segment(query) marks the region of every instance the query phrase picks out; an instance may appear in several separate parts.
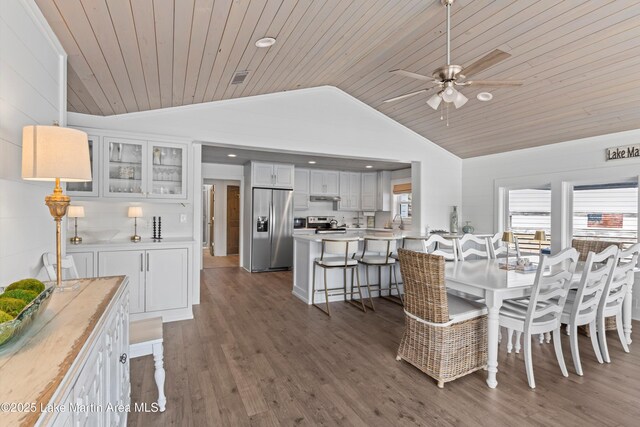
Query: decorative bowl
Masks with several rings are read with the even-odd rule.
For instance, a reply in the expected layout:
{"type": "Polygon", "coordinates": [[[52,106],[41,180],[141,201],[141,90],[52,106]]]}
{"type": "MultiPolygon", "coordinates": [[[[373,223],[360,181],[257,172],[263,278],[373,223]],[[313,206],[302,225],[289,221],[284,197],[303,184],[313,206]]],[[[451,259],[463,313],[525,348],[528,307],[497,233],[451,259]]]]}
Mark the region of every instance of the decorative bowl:
{"type": "Polygon", "coordinates": [[[14,338],[21,335],[33,322],[37,318],[39,314],[45,310],[55,289],[54,284],[50,283],[45,285],[45,290],[40,293],[39,295],[23,308],[21,312],[12,320],[0,324],[0,347],[3,346],[14,338]]]}

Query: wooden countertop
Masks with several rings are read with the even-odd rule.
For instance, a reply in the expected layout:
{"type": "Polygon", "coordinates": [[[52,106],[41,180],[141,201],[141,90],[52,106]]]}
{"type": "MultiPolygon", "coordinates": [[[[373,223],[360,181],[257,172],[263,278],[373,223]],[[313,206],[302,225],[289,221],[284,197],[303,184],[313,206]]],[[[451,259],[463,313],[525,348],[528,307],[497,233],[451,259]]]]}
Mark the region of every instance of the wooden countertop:
{"type": "Polygon", "coordinates": [[[67,374],[81,368],[73,363],[85,344],[93,340],[92,334],[105,311],[125,280],[125,276],[109,277],[79,280],[81,286],[77,291],[54,292],[46,309],[21,337],[0,349],[0,404],[5,403],[36,404],[37,412],[13,412],[1,411],[1,424],[9,426],[29,426],[34,424],[41,415],[40,408],[47,405],[67,374]]]}

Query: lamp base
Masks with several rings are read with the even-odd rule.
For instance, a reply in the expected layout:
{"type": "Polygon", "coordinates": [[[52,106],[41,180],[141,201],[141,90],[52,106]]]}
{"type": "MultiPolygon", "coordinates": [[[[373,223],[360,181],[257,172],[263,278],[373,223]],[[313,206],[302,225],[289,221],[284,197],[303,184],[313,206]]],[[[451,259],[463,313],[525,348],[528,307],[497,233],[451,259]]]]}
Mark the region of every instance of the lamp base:
{"type": "Polygon", "coordinates": [[[135,235],[131,237],[131,241],[136,243],[141,241],[141,236],[137,235],[135,235]]]}
{"type": "Polygon", "coordinates": [[[70,238],[70,243],[76,245],[82,243],[82,238],[78,236],[75,236],[70,238]]]}

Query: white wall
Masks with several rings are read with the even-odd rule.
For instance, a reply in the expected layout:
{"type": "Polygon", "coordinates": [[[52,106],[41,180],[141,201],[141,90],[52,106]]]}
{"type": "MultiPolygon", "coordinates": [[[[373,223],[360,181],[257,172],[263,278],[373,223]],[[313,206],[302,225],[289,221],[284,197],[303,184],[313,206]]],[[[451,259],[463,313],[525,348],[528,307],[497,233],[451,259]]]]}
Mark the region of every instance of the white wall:
{"type": "Polygon", "coordinates": [[[37,124],[49,125],[56,120],[65,125],[66,107],[66,54],[33,1],[29,0],[1,0],[0,5],[0,287],[15,280],[36,275],[41,267],[41,253],[55,251],[55,225],[44,202],[44,197],[52,192],[54,183],[39,183],[23,181],[21,177],[21,134],[23,126],[37,124]]]}
{"type": "MultiPolygon", "coordinates": [[[[640,158],[635,158],[612,161],[605,161],[605,150],[612,147],[636,144],[640,141],[640,130],[629,131],[577,140],[534,148],[468,159],[463,160],[462,187],[462,208],[460,224],[470,220],[477,232],[499,232],[499,187],[521,187],[551,184],[552,192],[552,231],[554,251],[570,242],[571,230],[566,226],[571,207],[566,203],[571,183],[590,183],[632,178],[640,176],[640,158]]],[[[640,318],[640,292],[634,292],[634,318],[640,318]]],[[[636,285],[640,282],[636,274],[636,285]]]]}
{"type": "Polygon", "coordinates": [[[428,224],[432,227],[445,227],[448,223],[448,216],[452,205],[460,205],[461,159],[334,87],[325,86],[314,88],[201,104],[107,117],[100,117],[69,113],[69,119],[74,125],[152,133],[168,136],[172,135],[210,143],[253,148],[352,157],[417,162],[419,175],[414,174],[415,222],[428,224]]]}

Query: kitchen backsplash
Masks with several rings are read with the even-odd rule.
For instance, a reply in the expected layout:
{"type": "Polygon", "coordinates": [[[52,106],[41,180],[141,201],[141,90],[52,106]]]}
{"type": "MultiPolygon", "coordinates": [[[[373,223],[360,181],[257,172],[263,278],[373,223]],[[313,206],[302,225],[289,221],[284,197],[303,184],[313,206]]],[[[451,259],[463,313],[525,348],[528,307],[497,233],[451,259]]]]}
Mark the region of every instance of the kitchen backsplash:
{"type": "MultiPolygon", "coordinates": [[[[126,202],[84,201],[75,202],[72,200],[71,205],[84,206],[85,218],[78,218],[78,235],[83,238],[83,243],[89,243],[108,239],[115,240],[125,240],[134,234],[134,219],[127,216],[129,206],[141,206],[143,213],[143,217],[138,219],[138,234],[144,239],[151,238],[153,233],[152,222],[153,216],[162,217],[162,237],[191,237],[193,228],[193,208],[192,204],[170,203],[126,202]],[[181,215],[185,218],[185,222],[181,222],[181,215]]],[[[74,218],[67,218],[67,237],[73,236],[74,230],[74,218]]]]}

